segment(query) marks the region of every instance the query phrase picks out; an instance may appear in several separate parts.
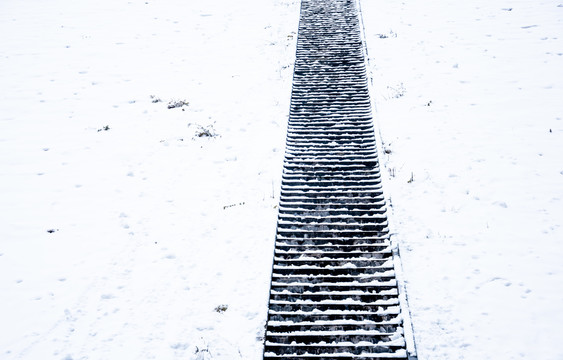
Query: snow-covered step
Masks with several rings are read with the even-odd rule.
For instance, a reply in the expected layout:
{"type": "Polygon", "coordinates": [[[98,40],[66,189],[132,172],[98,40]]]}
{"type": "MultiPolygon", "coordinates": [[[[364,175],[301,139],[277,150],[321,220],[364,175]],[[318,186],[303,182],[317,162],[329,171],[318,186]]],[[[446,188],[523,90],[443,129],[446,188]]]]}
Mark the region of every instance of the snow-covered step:
{"type": "MultiPolygon", "coordinates": [[[[321,354],[290,355],[279,355],[273,352],[265,352],[264,355],[264,359],[274,359],[295,360],[397,360],[406,359],[406,355],[398,356],[382,356],[388,354],[379,354],[371,355],[367,354],[355,355],[346,353],[338,354],[330,354],[329,358],[325,355],[321,354]]],[[[404,355],[405,352],[401,350],[404,355]]],[[[401,352],[397,352],[398,355],[401,352]]]]}
{"type": "Polygon", "coordinates": [[[312,146],[307,147],[309,148],[300,148],[300,152],[293,148],[287,150],[290,150],[285,154],[286,159],[292,159],[300,157],[325,159],[342,158],[343,160],[348,159],[360,159],[370,157],[376,157],[373,149],[367,149],[356,152],[351,149],[319,149],[312,146]]]}
{"type": "MultiPolygon", "coordinates": [[[[289,128],[288,131],[288,136],[292,138],[316,138],[320,137],[328,139],[335,138],[341,139],[350,137],[355,136],[362,138],[370,138],[373,134],[373,129],[361,129],[339,128],[320,130],[316,129],[298,128],[289,128]]],[[[342,113],[338,114],[342,116],[342,113]]]]}
{"type": "Polygon", "coordinates": [[[305,88],[299,84],[294,84],[292,91],[292,95],[297,96],[292,98],[290,104],[292,106],[297,104],[310,103],[318,104],[322,106],[324,104],[339,103],[344,106],[360,103],[367,106],[369,99],[368,89],[366,89],[367,82],[355,80],[347,81],[340,79],[336,81],[329,81],[328,78],[323,81],[309,81],[306,93],[298,91],[305,88]]]}
{"type": "Polygon", "coordinates": [[[309,208],[299,205],[288,206],[287,204],[279,208],[279,217],[299,217],[303,218],[314,217],[327,217],[331,218],[336,217],[356,217],[360,218],[365,217],[378,217],[382,218],[386,215],[386,210],[381,208],[373,208],[359,209],[350,207],[349,209],[341,206],[320,208],[309,207],[309,208]]]}
{"type": "Polygon", "coordinates": [[[300,106],[294,103],[290,109],[290,115],[297,120],[301,117],[318,116],[327,116],[327,120],[331,120],[332,115],[353,118],[355,117],[360,118],[368,116],[371,114],[371,110],[367,104],[363,105],[349,101],[347,105],[344,106],[336,104],[328,105],[324,106],[320,104],[309,104],[309,106],[300,106]],[[314,108],[313,105],[317,105],[314,108]]]}
{"type": "Polygon", "coordinates": [[[325,188],[317,186],[296,186],[294,187],[282,185],[281,191],[283,195],[290,197],[314,197],[328,199],[344,198],[353,197],[376,198],[380,196],[381,192],[381,186],[376,186],[370,185],[365,188],[358,186],[348,186],[344,185],[336,186],[328,186],[325,188]]]}
{"type": "Polygon", "coordinates": [[[285,160],[287,170],[298,169],[302,170],[307,169],[318,171],[325,171],[342,169],[346,171],[361,170],[365,170],[365,167],[370,167],[370,168],[378,166],[376,159],[368,159],[361,161],[355,161],[343,160],[339,162],[333,161],[321,161],[323,159],[302,161],[298,164],[292,163],[291,158],[285,160]]]}
{"type": "Polygon", "coordinates": [[[385,209],[354,210],[356,211],[345,209],[340,209],[340,207],[333,208],[325,207],[324,209],[315,211],[306,211],[306,210],[295,212],[295,208],[290,211],[281,211],[280,216],[287,220],[295,220],[298,218],[307,221],[321,220],[353,222],[357,222],[378,221],[386,218],[385,209]]]}
{"type": "Polygon", "coordinates": [[[325,300],[340,301],[355,301],[362,304],[373,304],[380,300],[385,296],[397,296],[396,286],[388,286],[374,287],[364,290],[364,292],[357,290],[339,290],[332,290],[312,292],[294,292],[300,289],[296,286],[288,290],[284,290],[280,291],[272,290],[270,297],[270,301],[272,304],[276,301],[293,302],[311,301],[320,303],[325,300]]]}
{"type": "MultiPolygon", "coordinates": [[[[270,358],[268,354],[277,355],[280,353],[284,354],[283,359],[345,359],[349,356],[360,356],[355,359],[405,359],[403,345],[381,341],[384,342],[378,345],[374,344],[367,346],[349,342],[348,344],[344,342],[339,346],[324,345],[320,344],[316,346],[305,346],[297,344],[291,347],[280,345],[266,345],[265,359],[270,358]],[[367,353],[373,357],[366,357],[367,353]],[[321,356],[315,358],[310,355],[321,356]],[[382,357],[383,353],[388,356],[382,357]],[[306,356],[304,357],[293,357],[295,356],[306,356]],[[290,348],[294,350],[285,350],[290,348]]],[[[354,340],[360,341],[364,338],[368,338],[368,336],[356,336],[354,340]]],[[[303,341],[306,339],[300,338],[296,338],[303,341]]]]}
{"type": "Polygon", "coordinates": [[[366,104],[369,99],[368,90],[365,88],[367,83],[354,81],[346,84],[325,82],[321,83],[309,83],[307,88],[302,87],[303,91],[299,91],[300,87],[293,87],[292,94],[299,97],[292,98],[291,105],[300,104],[307,102],[314,102],[320,105],[324,103],[336,103],[344,101],[343,105],[347,105],[351,101],[360,101],[366,104]]]}
{"type": "MultiPolygon", "coordinates": [[[[339,120],[344,120],[353,121],[369,119],[372,116],[366,112],[362,114],[339,112],[331,111],[327,111],[323,114],[320,110],[319,112],[311,112],[295,114],[291,114],[294,120],[302,121],[307,120],[311,121],[316,120],[330,120],[334,121],[339,120]]],[[[330,93],[325,96],[330,97],[330,93]]]]}
{"type": "Polygon", "coordinates": [[[309,191],[325,188],[326,189],[360,189],[364,188],[373,189],[381,189],[381,182],[379,176],[372,176],[371,178],[361,179],[356,178],[344,179],[343,178],[337,179],[333,177],[330,179],[322,179],[309,177],[305,177],[289,179],[282,177],[282,186],[288,190],[297,190],[301,189],[309,191]]]}
{"type": "Polygon", "coordinates": [[[366,182],[371,181],[380,182],[380,172],[378,167],[364,160],[361,166],[359,161],[357,166],[340,167],[338,166],[322,166],[315,167],[305,163],[301,165],[286,161],[285,164],[286,168],[282,175],[282,179],[286,187],[292,187],[291,181],[300,185],[302,184],[307,185],[307,184],[324,183],[323,186],[331,186],[335,187],[340,184],[351,183],[359,183],[367,185],[366,182]],[[328,182],[334,182],[334,185],[328,184],[328,182]],[[351,176],[345,175],[352,172],[351,176]]]}
{"type": "Polygon", "coordinates": [[[276,252],[283,253],[306,252],[317,253],[334,252],[355,253],[378,252],[391,248],[389,241],[383,241],[379,240],[372,242],[354,243],[342,242],[340,243],[336,242],[330,243],[308,244],[295,243],[286,241],[283,239],[277,239],[279,240],[276,244],[276,252]]]}
{"type": "Polygon", "coordinates": [[[390,248],[389,241],[380,239],[367,241],[356,241],[352,242],[347,239],[341,242],[337,241],[310,241],[306,243],[300,243],[285,239],[280,237],[276,245],[276,250],[279,254],[300,252],[323,253],[330,253],[334,252],[353,253],[380,252],[390,248]]]}
{"type": "Polygon", "coordinates": [[[383,268],[379,268],[380,271],[372,274],[367,273],[363,273],[356,268],[354,273],[350,271],[340,274],[320,273],[311,269],[308,274],[282,274],[275,271],[272,277],[272,285],[276,284],[280,286],[284,286],[284,284],[298,284],[314,286],[319,284],[347,286],[378,284],[384,283],[394,285],[396,284],[395,273],[392,269],[383,268]]]}
{"type": "Polygon", "coordinates": [[[326,207],[328,203],[348,204],[355,200],[359,204],[368,203],[372,203],[375,201],[380,201],[383,195],[381,189],[372,189],[363,191],[343,188],[339,188],[333,192],[321,190],[283,189],[281,194],[285,196],[284,203],[291,202],[305,202],[305,203],[313,201],[315,203],[322,204],[326,207]]]}
{"type": "MultiPolygon", "coordinates": [[[[359,171],[348,171],[345,173],[327,173],[322,176],[318,174],[314,174],[304,173],[303,171],[295,170],[287,170],[282,174],[282,178],[289,181],[293,180],[310,181],[340,181],[347,180],[366,181],[373,180],[380,181],[381,175],[377,167],[375,171],[366,171],[366,169],[362,169],[359,171]]],[[[330,155],[327,153],[316,155],[322,158],[332,156],[334,157],[339,156],[347,156],[348,154],[342,152],[330,155]]],[[[288,154],[285,156],[294,158],[304,156],[306,154],[295,154],[288,154]]],[[[371,156],[371,154],[359,154],[358,157],[366,157],[371,156]]],[[[312,150],[310,156],[312,157],[319,153],[312,150]]]]}
{"type": "Polygon", "coordinates": [[[384,218],[376,222],[374,221],[363,221],[365,222],[357,221],[331,221],[327,219],[323,221],[318,221],[314,219],[307,221],[304,220],[299,222],[292,219],[286,220],[283,218],[278,218],[278,228],[286,230],[291,229],[298,231],[306,230],[313,231],[328,231],[335,230],[352,231],[382,231],[387,226],[387,222],[384,218]]]}
{"type": "MultiPolygon", "coordinates": [[[[290,109],[290,115],[294,116],[303,114],[312,115],[318,115],[322,113],[344,112],[348,114],[366,115],[372,112],[366,99],[358,98],[356,102],[348,96],[345,103],[336,103],[332,102],[324,104],[318,101],[308,101],[304,103],[296,102],[292,103],[290,109]]],[[[356,93],[354,96],[358,96],[356,93]]]]}
{"type": "MultiPolygon", "coordinates": [[[[299,100],[293,100],[290,104],[290,110],[302,107],[313,109],[318,106],[322,107],[329,106],[339,106],[345,109],[354,106],[361,106],[362,110],[369,105],[370,99],[366,91],[360,90],[352,90],[345,92],[341,92],[337,89],[327,88],[327,84],[318,84],[308,90],[307,93],[300,93],[294,90],[292,96],[299,96],[299,100]]],[[[335,121],[334,119],[296,118],[292,118],[287,123],[298,122],[309,122],[315,121],[325,122],[323,121],[331,122],[335,121]]],[[[364,117],[354,119],[342,119],[343,123],[352,122],[367,122],[370,118],[364,117]]],[[[357,86],[365,87],[367,84],[358,84],[357,86]]]]}
{"type": "MultiPolygon", "coordinates": [[[[400,309],[398,301],[394,304],[378,304],[374,303],[370,304],[362,302],[350,303],[351,302],[333,303],[324,303],[312,301],[290,302],[270,301],[269,313],[279,315],[283,313],[287,313],[302,312],[301,315],[308,313],[315,314],[319,312],[325,315],[358,315],[357,318],[365,318],[365,315],[396,315],[400,314],[400,309]]],[[[326,342],[332,342],[327,337],[326,342]]]]}
{"type": "Polygon", "coordinates": [[[323,167],[323,168],[304,165],[302,167],[296,166],[289,166],[285,168],[283,175],[286,176],[296,175],[300,176],[304,179],[335,178],[342,178],[342,176],[375,176],[380,175],[378,166],[370,168],[365,167],[353,168],[346,168],[341,172],[334,172],[339,169],[334,167],[323,167]]]}
{"type": "MultiPolygon", "coordinates": [[[[294,259],[286,259],[284,260],[276,257],[276,265],[274,265],[275,273],[280,273],[282,269],[307,271],[307,275],[313,277],[318,275],[321,269],[332,270],[335,274],[337,270],[354,269],[360,269],[367,268],[371,269],[378,268],[382,272],[388,269],[387,264],[385,261],[389,256],[385,257],[375,258],[367,258],[345,259],[335,261],[327,258],[313,260],[313,259],[298,261],[288,261],[294,259]]],[[[341,271],[341,273],[348,275],[364,275],[359,271],[353,272],[351,271],[341,271]]],[[[335,287],[344,287],[351,283],[350,280],[340,286],[332,285],[335,287]]]]}
{"type": "Polygon", "coordinates": [[[309,209],[318,210],[341,210],[345,209],[350,210],[372,210],[374,211],[379,210],[384,211],[383,205],[385,207],[386,202],[382,192],[377,195],[373,193],[369,198],[370,202],[365,204],[360,202],[355,202],[357,199],[349,199],[345,196],[330,196],[323,199],[322,203],[315,204],[311,199],[302,196],[303,199],[297,199],[293,198],[281,199],[280,203],[280,207],[309,209]],[[331,198],[335,201],[330,202],[331,198]]]}
{"type": "Polygon", "coordinates": [[[360,121],[349,121],[343,125],[339,125],[336,121],[326,121],[324,126],[319,126],[318,124],[314,125],[311,123],[299,122],[295,122],[289,123],[288,130],[292,133],[318,133],[325,134],[346,132],[359,133],[370,133],[374,131],[373,127],[368,124],[364,124],[360,121]]]}
{"type": "Polygon", "coordinates": [[[381,192],[382,187],[379,185],[354,186],[354,185],[322,186],[305,185],[293,186],[286,186],[282,184],[281,192],[288,196],[292,195],[304,197],[311,196],[317,196],[322,197],[326,194],[326,197],[359,196],[372,196],[377,197],[381,192]]]}
{"type": "MultiPolygon", "coordinates": [[[[349,183],[351,182],[363,185],[378,184],[380,183],[380,177],[378,173],[374,173],[363,176],[350,176],[343,174],[335,174],[329,179],[322,178],[318,177],[300,176],[296,174],[288,173],[282,175],[283,182],[288,185],[311,184],[320,184],[324,186],[334,186],[333,184],[349,183]]],[[[361,158],[359,157],[355,159],[357,162],[375,159],[371,157],[365,157],[361,158]]],[[[299,161],[299,159],[303,159],[303,157],[292,157],[291,161],[299,161]]],[[[325,160],[328,158],[325,157],[320,160],[325,160]]],[[[288,160],[287,163],[291,163],[288,160]]]]}
{"type": "MultiPolygon", "coordinates": [[[[282,191],[287,196],[291,196],[308,197],[313,196],[318,198],[335,199],[345,197],[378,197],[381,193],[381,186],[376,187],[374,186],[365,189],[360,187],[333,186],[324,188],[320,187],[307,186],[299,187],[283,186],[282,191]]],[[[346,172],[346,170],[336,166],[331,168],[340,173],[346,172]]],[[[314,169],[308,168],[307,170],[314,172],[314,169]]],[[[322,170],[325,171],[328,167],[323,167],[322,170]]],[[[366,168],[369,165],[365,165],[366,168]]]]}
{"type": "Polygon", "coordinates": [[[332,237],[330,238],[317,238],[290,237],[279,234],[277,243],[276,244],[276,249],[292,250],[292,247],[302,249],[306,252],[309,247],[319,249],[325,245],[329,252],[338,247],[340,251],[348,251],[343,246],[352,246],[363,249],[366,251],[372,251],[375,249],[382,249],[390,247],[388,239],[385,235],[379,238],[371,237],[347,238],[332,237]]]}
{"type": "MultiPolygon", "coordinates": [[[[359,130],[366,130],[373,129],[373,123],[368,120],[343,120],[339,121],[329,120],[313,121],[315,122],[304,120],[293,119],[290,121],[288,121],[288,129],[299,128],[304,129],[318,130],[316,129],[322,130],[336,128],[342,129],[351,128],[355,128],[359,130]]],[[[310,107],[312,108],[318,105],[315,103],[308,105],[304,104],[298,105],[292,105],[292,107],[310,107]]],[[[346,100],[347,103],[350,100],[346,100]]]]}
{"type": "Polygon", "coordinates": [[[350,322],[363,323],[389,324],[402,325],[402,319],[398,312],[390,310],[385,313],[376,314],[371,312],[363,311],[341,311],[309,312],[298,311],[294,312],[269,310],[269,316],[273,326],[280,326],[277,324],[306,324],[302,326],[318,324],[335,323],[346,323],[350,322]]]}
{"type": "Polygon", "coordinates": [[[338,249],[331,250],[317,249],[314,251],[307,249],[302,250],[298,248],[291,248],[290,251],[279,249],[281,248],[276,247],[275,254],[275,258],[283,258],[287,259],[300,258],[312,258],[317,259],[321,257],[326,258],[348,259],[359,258],[366,258],[381,259],[392,255],[390,248],[385,248],[381,250],[377,251],[370,249],[366,249],[363,251],[342,251],[338,249]]]}
{"type": "Polygon", "coordinates": [[[334,260],[376,260],[385,259],[391,256],[393,254],[389,249],[377,252],[351,252],[331,251],[299,252],[295,251],[291,252],[280,252],[277,248],[274,257],[275,260],[296,260],[303,261],[307,260],[311,261],[334,260]]]}
{"type": "Polygon", "coordinates": [[[322,284],[316,284],[298,283],[292,284],[272,285],[271,296],[272,300],[288,301],[293,302],[301,300],[307,300],[318,301],[331,300],[335,301],[340,300],[352,300],[359,301],[363,303],[372,303],[380,300],[385,296],[397,296],[396,282],[388,281],[376,286],[373,282],[364,285],[358,284],[350,286],[344,285],[338,287],[336,283],[322,284]]]}
{"type": "Polygon", "coordinates": [[[301,263],[293,264],[283,263],[277,263],[273,265],[273,272],[277,274],[294,275],[305,274],[310,276],[325,275],[354,275],[352,276],[367,274],[379,274],[393,269],[392,263],[385,262],[383,263],[380,261],[379,263],[371,262],[367,265],[361,266],[357,264],[344,263],[343,265],[330,265],[318,263],[311,264],[301,263]]]}
{"type": "Polygon", "coordinates": [[[310,209],[319,211],[328,210],[340,210],[344,209],[353,210],[377,210],[381,208],[374,208],[374,206],[379,206],[383,207],[385,204],[385,200],[382,193],[380,196],[369,199],[374,201],[367,204],[357,203],[351,201],[349,202],[339,200],[333,202],[325,201],[321,204],[314,204],[307,200],[304,201],[292,199],[281,199],[284,201],[280,201],[280,208],[289,208],[310,209]]]}
{"type": "Polygon", "coordinates": [[[371,137],[373,134],[373,129],[366,128],[366,129],[339,128],[335,128],[320,130],[321,129],[310,128],[299,126],[299,127],[288,128],[288,136],[296,139],[311,138],[318,138],[320,137],[329,139],[334,137],[335,138],[340,138],[353,136],[357,136],[367,138],[371,137]]]}
{"type": "Polygon", "coordinates": [[[282,196],[285,196],[288,200],[295,201],[304,201],[313,200],[317,203],[331,201],[344,201],[353,199],[359,203],[368,203],[383,194],[377,190],[369,191],[357,191],[353,190],[349,191],[343,190],[336,191],[332,193],[325,191],[311,191],[289,190],[282,190],[282,196]]]}
{"type": "Polygon", "coordinates": [[[276,247],[274,258],[281,260],[316,260],[314,261],[325,259],[325,260],[334,259],[346,260],[363,259],[382,259],[391,256],[392,252],[388,249],[384,249],[380,251],[340,251],[340,249],[320,251],[311,251],[307,249],[301,251],[297,248],[290,249],[293,251],[281,251],[276,247]]]}
{"type": "MultiPolygon", "coordinates": [[[[321,209],[314,211],[304,211],[296,208],[284,207],[279,210],[279,217],[280,222],[290,223],[296,223],[297,219],[301,219],[300,223],[321,224],[333,224],[340,223],[365,224],[376,223],[381,224],[385,222],[386,218],[384,210],[380,213],[375,212],[371,210],[360,216],[353,216],[356,214],[362,214],[359,212],[352,212],[347,219],[340,216],[347,216],[345,215],[332,215],[337,212],[331,212],[329,208],[321,209]]],[[[337,213],[344,213],[344,211],[340,211],[337,213]]]]}
{"type": "Polygon", "coordinates": [[[346,219],[339,217],[310,217],[280,216],[278,219],[278,224],[281,228],[300,229],[306,227],[311,230],[321,229],[322,230],[328,230],[335,227],[341,230],[352,229],[360,229],[367,231],[371,229],[380,229],[382,225],[386,226],[387,222],[386,217],[382,216],[376,217],[351,217],[346,219]]]}
{"type": "Polygon", "coordinates": [[[348,241],[351,241],[351,238],[361,238],[365,236],[374,237],[384,236],[386,231],[388,231],[386,222],[381,222],[377,224],[369,224],[365,225],[359,224],[345,224],[336,226],[328,224],[324,224],[290,223],[280,221],[278,224],[278,235],[285,237],[304,238],[316,238],[321,237],[344,238],[348,241]],[[308,232],[309,235],[303,236],[303,232],[308,232]]]}
{"type": "Polygon", "coordinates": [[[331,166],[338,165],[336,166],[357,165],[369,165],[367,166],[375,165],[377,161],[376,157],[372,156],[359,156],[359,155],[355,158],[350,159],[350,157],[346,158],[342,158],[334,156],[332,157],[326,155],[321,157],[316,157],[311,154],[308,156],[303,155],[298,157],[293,155],[287,156],[285,160],[288,166],[295,165],[292,163],[296,163],[306,165],[312,165],[317,167],[326,166],[331,166]]]}
{"type": "MultiPolygon", "coordinates": [[[[285,142],[292,146],[303,143],[309,143],[320,146],[327,146],[327,144],[336,145],[350,144],[351,145],[374,145],[373,136],[370,134],[354,136],[353,134],[347,135],[346,134],[330,136],[323,136],[319,134],[312,134],[309,136],[304,136],[300,134],[295,135],[288,131],[288,136],[285,142]]],[[[347,118],[347,116],[339,114],[337,115],[318,115],[325,118],[329,117],[338,118],[347,118]]]]}
{"type": "Polygon", "coordinates": [[[294,251],[315,251],[320,250],[329,252],[333,251],[350,252],[359,251],[363,252],[380,250],[389,247],[388,235],[384,233],[377,237],[371,236],[364,236],[364,234],[357,234],[356,238],[350,237],[344,238],[331,236],[315,237],[309,237],[305,238],[297,236],[293,236],[288,232],[284,234],[278,234],[278,241],[276,244],[276,249],[289,252],[294,251]]]}
{"type": "Polygon", "coordinates": [[[295,194],[291,197],[291,193],[287,193],[288,197],[281,205],[281,208],[290,210],[299,208],[308,207],[319,211],[343,208],[360,209],[372,209],[374,203],[378,203],[381,207],[385,205],[385,201],[382,194],[373,194],[370,196],[361,196],[357,194],[349,193],[338,196],[329,196],[321,197],[319,193],[319,197],[313,197],[300,194],[295,194]]]}
{"type": "Polygon", "coordinates": [[[359,114],[332,113],[329,114],[298,114],[294,115],[294,119],[300,121],[308,120],[313,121],[321,120],[344,121],[354,121],[370,119],[373,118],[368,114],[363,115],[359,114]]]}
{"type": "Polygon", "coordinates": [[[367,105],[370,100],[366,87],[366,83],[355,81],[347,84],[326,82],[320,83],[311,83],[307,84],[308,87],[306,92],[300,92],[298,87],[293,88],[292,93],[295,97],[291,101],[290,106],[294,106],[300,104],[316,104],[320,106],[327,104],[339,104],[344,106],[348,106],[353,102],[356,104],[360,103],[363,105],[367,105]],[[345,88],[347,90],[341,90],[345,88]]]}
{"type": "Polygon", "coordinates": [[[308,144],[292,145],[286,144],[286,154],[297,154],[310,153],[313,155],[318,152],[318,153],[325,154],[329,153],[334,155],[341,154],[349,154],[357,151],[360,153],[368,153],[375,150],[375,142],[371,143],[367,143],[358,145],[346,144],[342,144],[332,143],[324,145],[314,144],[308,144]]]}
{"type": "Polygon", "coordinates": [[[293,310],[270,308],[268,313],[275,316],[275,321],[284,321],[282,318],[301,319],[297,321],[314,321],[321,320],[325,321],[328,319],[356,320],[360,319],[364,320],[383,321],[391,319],[400,319],[401,311],[399,306],[391,306],[387,307],[382,307],[374,312],[366,308],[357,310],[351,308],[345,309],[321,309],[312,307],[293,310]]]}
{"type": "Polygon", "coordinates": [[[401,325],[400,318],[396,317],[394,319],[388,320],[383,320],[377,321],[366,319],[367,320],[343,319],[336,319],[309,321],[297,321],[293,320],[287,321],[277,321],[273,320],[268,324],[277,328],[285,326],[297,326],[301,327],[310,326],[324,326],[326,325],[331,326],[338,325],[347,326],[351,325],[358,326],[364,325],[379,326],[396,326],[401,325]]]}
{"type": "Polygon", "coordinates": [[[284,266],[274,265],[275,272],[274,270],[273,278],[279,275],[280,279],[275,280],[280,282],[282,276],[284,280],[291,281],[294,277],[313,278],[330,278],[337,277],[346,282],[349,281],[354,281],[362,277],[368,278],[373,277],[394,277],[394,270],[390,263],[386,263],[384,264],[371,264],[371,266],[359,267],[358,266],[354,267],[347,266],[338,268],[332,267],[321,267],[317,265],[302,266],[290,268],[284,266]],[[291,274],[291,270],[305,270],[310,269],[304,272],[291,274]],[[345,277],[348,279],[343,279],[345,277]]]}
{"type": "Polygon", "coordinates": [[[371,283],[375,281],[388,281],[395,280],[395,275],[394,271],[387,272],[383,271],[380,275],[344,275],[340,276],[330,275],[318,275],[314,274],[304,275],[294,275],[274,274],[272,278],[272,286],[281,286],[284,284],[294,285],[292,284],[308,284],[312,285],[319,284],[326,284],[337,283],[345,285],[353,285],[365,283],[371,283]]]}
{"type": "Polygon", "coordinates": [[[313,337],[332,336],[337,340],[327,345],[333,348],[350,345],[349,343],[361,345],[361,343],[370,344],[380,344],[383,342],[388,342],[397,345],[403,345],[402,339],[397,339],[397,335],[402,333],[402,327],[392,327],[393,331],[390,333],[386,331],[382,331],[373,327],[366,325],[365,328],[352,326],[352,329],[340,330],[325,329],[315,330],[298,330],[286,332],[275,332],[280,328],[274,328],[273,331],[267,331],[267,335],[271,336],[270,340],[265,343],[275,344],[296,342],[302,344],[303,347],[312,346],[318,346],[318,344],[307,344],[302,340],[306,337],[313,337]],[[347,341],[340,340],[342,336],[347,336],[347,341]]]}
{"type": "Polygon", "coordinates": [[[373,124],[371,124],[365,120],[356,120],[352,119],[348,120],[332,120],[328,119],[323,121],[311,121],[295,119],[288,123],[288,131],[316,131],[320,132],[349,130],[364,131],[373,131],[373,124]]]}
{"type": "Polygon", "coordinates": [[[388,231],[387,224],[382,224],[377,226],[367,226],[363,227],[359,226],[349,226],[343,229],[341,228],[325,226],[309,226],[305,225],[299,226],[300,225],[290,226],[278,226],[278,234],[285,237],[290,237],[306,239],[310,236],[313,237],[328,237],[346,239],[342,241],[354,241],[351,240],[363,236],[367,236],[371,237],[384,235],[388,231]]]}
{"type": "MultiPolygon", "coordinates": [[[[306,279],[294,279],[290,282],[284,282],[272,281],[272,293],[280,294],[284,293],[301,294],[307,293],[312,294],[327,293],[331,292],[335,295],[357,295],[372,294],[376,292],[386,291],[390,289],[396,289],[397,284],[395,279],[378,279],[362,282],[358,281],[354,278],[341,282],[309,282],[309,279],[314,280],[317,276],[310,276],[306,279]]],[[[392,290],[387,295],[394,293],[392,290]]]]}
{"type": "Polygon", "coordinates": [[[297,134],[300,133],[311,133],[324,134],[348,132],[349,133],[371,133],[375,130],[368,125],[363,125],[358,120],[357,124],[350,123],[343,126],[338,126],[335,124],[330,124],[328,121],[325,126],[320,126],[316,125],[299,123],[289,124],[288,128],[288,132],[297,134]]]}
{"type": "Polygon", "coordinates": [[[296,243],[298,242],[316,244],[321,243],[321,240],[309,240],[316,238],[332,238],[329,240],[325,240],[325,243],[333,243],[337,241],[359,243],[364,237],[375,238],[383,237],[387,236],[388,229],[386,228],[374,231],[357,230],[337,231],[339,230],[307,229],[303,228],[295,229],[288,229],[284,228],[278,231],[278,238],[290,239],[296,243]]]}
{"type": "Polygon", "coordinates": [[[274,258],[277,259],[308,259],[312,261],[319,259],[384,259],[390,257],[392,254],[391,248],[382,246],[380,251],[373,251],[373,249],[366,249],[366,251],[340,251],[340,249],[323,251],[320,249],[316,251],[310,251],[309,249],[305,249],[302,251],[297,247],[292,248],[282,247],[282,249],[276,246],[274,258]]]}
{"type": "Polygon", "coordinates": [[[330,158],[341,157],[371,157],[375,156],[373,147],[365,145],[359,148],[357,147],[344,147],[334,146],[334,144],[330,144],[327,146],[316,146],[319,144],[305,144],[298,147],[294,145],[285,147],[287,148],[286,154],[286,158],[290,158],[303,156],[310,157],[319,157],[321,158],[326,157],[330,158]]]}

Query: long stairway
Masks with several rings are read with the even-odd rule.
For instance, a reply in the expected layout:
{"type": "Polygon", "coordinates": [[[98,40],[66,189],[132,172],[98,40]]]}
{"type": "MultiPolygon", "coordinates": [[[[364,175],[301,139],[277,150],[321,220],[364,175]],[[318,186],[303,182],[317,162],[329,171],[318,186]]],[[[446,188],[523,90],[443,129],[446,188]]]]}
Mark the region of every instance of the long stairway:
{"type": "Polygon", "coordinates": [[[414,359],[414,354],[407,350],[392,251],[390,246],[384,197],[382,191],[357,7],[355,0],[302,0],[287,139],[265,344],[264,359],[310,360],[329,359],[414,359]]]}

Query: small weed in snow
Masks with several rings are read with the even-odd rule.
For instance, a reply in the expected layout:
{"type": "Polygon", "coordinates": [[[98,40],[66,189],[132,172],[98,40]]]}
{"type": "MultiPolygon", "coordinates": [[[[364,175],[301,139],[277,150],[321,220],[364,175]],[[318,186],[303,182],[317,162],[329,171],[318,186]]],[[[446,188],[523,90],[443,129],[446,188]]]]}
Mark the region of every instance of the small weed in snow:
{"type": "Polygon", "coordinates": [[[110,130],[110,127],[107,125],[97,130],[97,132],[106,131],[110,130]]]}
{"type": "Polygon", "coordinates": [[[245,205],[245,202],[239,202],[241,203],[236,204],[238,203],[223,206],[223,210],[227,209],[232,207],[245,205]]]}
{"type": "MultiPolygon", "coordinates": [[[[168,109],[181,108],[189,105],[189,102],[185,100],[176,99],[172,99],[168,101],[167,106],[168,109]]],[[[155,95],[150,95],[151,102],[154,103],[159,103],[163,102],[163,100],[155,95]]]]}
{"type": "Polygon", "coordinates": [[[150,96],[152,103],[157,103],[162,102],[162,100],[154,95],[150,95],[150,96]]]}
{"type": "Polygon", "coordinates": [[[395,38],[397,37],[397,34],[391,30],[390,29],[389,33],[385,34],[376,34],[380,39],[395,38]]]}
{"type": "Polygon", "coordinates": [[[209,346],[202,338],[200,343],[203,343],[196,347],[194,354],[195,354],[195,360],[209,360],[213,358],[209,349],[209,346]]]}
{"type": "Polygon", "coordinates": [[[228,308],[228,305],[224,304],[220,304],[222,305],[218,305],[214,310],[216,312],[221,314],[225,312],[228,308]]]}
{"type": "Polygon", "coordinates": [[[197,347],[196,346],[195,356],[196,354],[195,360],[208,360],[212,359],[211,354],[207,348],[201,349],[197,347]]]}
{"type": "Polygon", "coordinates": [[[218,136],[213,127],[213,125],[209,125],[206,127],[199,125],[195,133],[195,136],[200,138],[205,137],[214,137],[218,136]]]}
{"type": "Polygon", "coordinates": [[[189,104],[190,103],[184,100],[174,100],[174,99],[169,101],[167,106],[168,108],[169,109],[180,108],[184,106],[188,106],[189,104]]]}

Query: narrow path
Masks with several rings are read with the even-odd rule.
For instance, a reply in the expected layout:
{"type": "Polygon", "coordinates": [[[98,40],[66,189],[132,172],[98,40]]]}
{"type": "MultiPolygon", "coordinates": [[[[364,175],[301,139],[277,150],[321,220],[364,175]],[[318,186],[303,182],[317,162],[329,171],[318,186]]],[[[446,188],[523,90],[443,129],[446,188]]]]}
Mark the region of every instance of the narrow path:
{"type": "Polygon", "coordinates": [[[302,0],[301,11],[282,187],[264,354],[264,359],[415,359],[407,352],[392,250],[390,246],[384,197],[382,192],[357,7],[355,0],[302,0]]]}

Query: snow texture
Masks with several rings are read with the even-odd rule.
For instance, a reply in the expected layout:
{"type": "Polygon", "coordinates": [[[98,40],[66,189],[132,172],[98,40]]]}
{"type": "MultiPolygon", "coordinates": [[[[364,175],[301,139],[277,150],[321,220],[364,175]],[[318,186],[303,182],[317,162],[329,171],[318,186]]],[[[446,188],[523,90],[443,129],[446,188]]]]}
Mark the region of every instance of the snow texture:
{"type": "Polygon", "coordinates": [[[298,0],[260,1],[163,1],[85,0],[22,1],[8,0],[0,2],[0,268],[0,359],[259,359],[262,354],[275,229],[299,8],[298,0]]]}
{"type": "Polygon", "coordinates": [[[363,0],[362,7],[377,123],[381,138],[380,154],[385,170],[384,189],[392,206],[391,222],[395,242],[399,244],[420,360],[457,359],[563,359],[563,350],[558,344],[563,335],[560,325],[563,321],[563,245],[563,101],[563,4],[558,1],[506,0],[479,0],[377,1],[363,0]]]}
{"type": "MultiPolygon", "coordinates": [[[[0,306],[0,359],[261,359],[283,156],[299,10],[299,0],[245,1],[28,0],[0,2],[0,306]]],[[[420,359],[563,359],[563,350],[558,346],[563,320],[563,229],[563,3],[549,0],[399,1],[361,0],[376,121],[381,136],[380,155],[385,170],[384,189],[389,200],[394,242],[399,243],[420,359]]]]}

